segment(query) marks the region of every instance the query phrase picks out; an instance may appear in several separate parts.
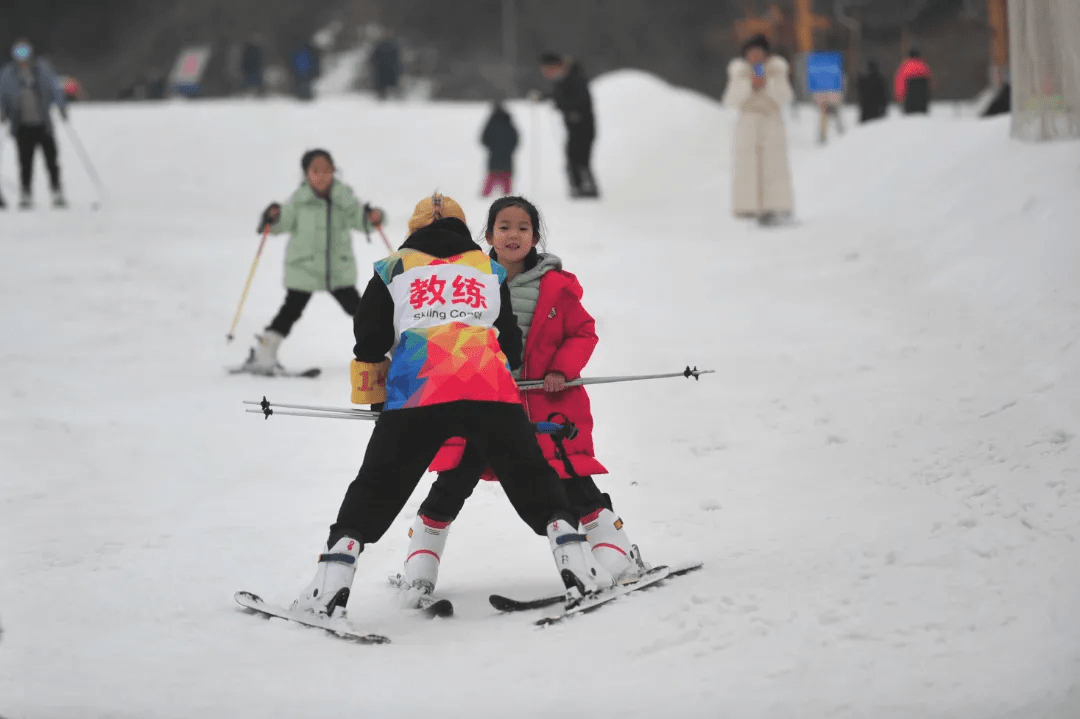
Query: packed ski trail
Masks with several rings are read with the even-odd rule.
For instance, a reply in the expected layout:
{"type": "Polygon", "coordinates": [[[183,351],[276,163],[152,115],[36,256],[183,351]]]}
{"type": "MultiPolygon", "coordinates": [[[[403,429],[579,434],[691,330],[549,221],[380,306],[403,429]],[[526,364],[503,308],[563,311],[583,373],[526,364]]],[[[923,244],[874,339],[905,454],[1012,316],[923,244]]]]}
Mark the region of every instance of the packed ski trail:
{"type": "MultiPolygon", "coordinates": [[[[383,540],[362,553],[348,613],[357,627],[393,638],[388,646],[356,646],[286,622],[248,618],[232,599],[241,588],[285,604],[308,582],[329,523],[363,456],[369,423],[247,415],[241,400],[347,405],[351,324],[329,296],[315,296],[278,355],[288,369],[324,368],[317,380],[227,376],[280,304],[284,237],[268,240],[232,345],[223,342],[259,239],[252,229],[262,207],[296,187],[302,150],[325,145],[358,195],[389,210],[388,237],[400,243],[412,204],[435,188],[462,201],[477,234],[488,203],[477,198],[484,165],[477,137],[488,107],[474,103],[380,105],[367,99],[78,106],[71,115],[110,192],[111,204],[92,213],[93,187],[60,136],[71,209],[0,214],[0,370],[0,623],[0,715],[7,717],[405,716],[426,710],[450,717],[531,717],[573,711],[627,717],[1065,717],[1080,707],[1080,543],[1080,242],[1080,144],[1024,145],[1009,141],[1007,120],[976,121],[969,110],[858,127],[821,149],[808,110],[789,125],[799,227],[761,231],[729,217],[731,112],[635,71],[597,78],[599,204],[564,200],[560,125],[552,109],[509,104],[522,135],[516,183],[546,213],[550,248],[580,277],[601,341],[587,371],[596,376],[677,371],[687,364],[718,370],[696,382],[679,379],[591,387],[597,454],[612,472],[599,480],[648,562],[706,564],[658,591],[635,592],[600,611],[539,630],[529,614],[498,614],[487,596],[541,597],[558,587],[546,542],[522,526],[496,485],[482,484],[451,531],[437,592],[454,603],[454,618],[431,620],[399,607],[385,577],[401,569],[409,523],[429,483],[425,481],[383,540]]],[[[361,270],[386,250],[353,235],[361,270]]],[[[15,176],[9,140],[0,177],[15,176]]]]}

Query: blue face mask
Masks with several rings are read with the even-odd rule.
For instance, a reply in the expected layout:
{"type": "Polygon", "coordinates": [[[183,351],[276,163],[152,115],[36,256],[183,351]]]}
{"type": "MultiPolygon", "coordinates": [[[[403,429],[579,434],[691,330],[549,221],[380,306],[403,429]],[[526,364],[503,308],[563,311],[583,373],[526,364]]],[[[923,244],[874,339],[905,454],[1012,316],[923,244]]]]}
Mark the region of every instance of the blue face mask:
{"type": "Polygon", "coordinates": [[[32,53],[31,47],[27,44],[19,43],[12,47],[12,56],[15,61],[22,62],[29,60],[32,53]]]}

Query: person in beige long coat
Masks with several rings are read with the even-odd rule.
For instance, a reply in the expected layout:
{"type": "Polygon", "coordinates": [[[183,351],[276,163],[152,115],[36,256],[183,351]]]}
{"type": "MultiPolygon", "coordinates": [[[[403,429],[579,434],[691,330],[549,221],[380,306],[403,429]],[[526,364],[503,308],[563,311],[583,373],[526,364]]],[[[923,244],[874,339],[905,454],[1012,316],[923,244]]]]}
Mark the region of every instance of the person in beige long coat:
{"type": "Polygon", "coordinates": [[[761,224],[772,224],[789,218],[793,211],[793,195],[782,109],[793,100],[793,90],[789,81],[789,65],[783,58],[769,54],[769,44],[765,37],[759,35],[749,40],[743,48],[742,57],[732,60],[728,67],[728,82],[723,99],[724,104],[738,111],[734,140],[733,161],[733,214],[741,218],[757,218],[761,224]]]}

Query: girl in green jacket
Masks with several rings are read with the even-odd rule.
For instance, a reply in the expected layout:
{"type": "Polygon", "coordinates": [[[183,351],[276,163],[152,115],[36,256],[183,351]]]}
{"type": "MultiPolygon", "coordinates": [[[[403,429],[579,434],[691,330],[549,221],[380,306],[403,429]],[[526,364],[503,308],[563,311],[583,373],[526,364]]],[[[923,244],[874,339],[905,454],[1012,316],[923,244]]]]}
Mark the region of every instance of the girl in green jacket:
{"type": "Polygon", "coordinates": [[[255,344],[241,370],[257,374],[272,375],[282,370],[277,358],[278,347],[300,317],[314,291],[329,291],[348,315],[353,316],[361,299],[356,287],[357,271],[349,231],[353,229],[367,231],[382,224],[383,211],[360,204],[349,186],[334,179],[335,165],[327,150],[315,149],[305,153],[300,161],[306,179],[284,206],[272,202],[265,210],[259,224],[260,233],[268,228],[271,234],[291,234],[286,251],[285,285],[287,293],[282,307],[255,344]]]}

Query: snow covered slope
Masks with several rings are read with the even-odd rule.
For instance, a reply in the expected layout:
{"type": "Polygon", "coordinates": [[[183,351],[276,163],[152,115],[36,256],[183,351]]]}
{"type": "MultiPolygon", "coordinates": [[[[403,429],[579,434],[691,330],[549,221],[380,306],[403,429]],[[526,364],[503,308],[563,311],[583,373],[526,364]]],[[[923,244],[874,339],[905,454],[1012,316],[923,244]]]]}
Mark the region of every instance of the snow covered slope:
{"type": "MultiPolygon", "coordinates": [[[[399,243],[413,203],[436,188],[462,201],[477,233],[488,205],[478,195],[485,160],[476,140],[488,108],[477,104],[378,104],[368,99],[79,106],[72,119],[113,196],[105,211],[89,212],[93,191],[66,136],[59,137],[73,210],[0,213],[0,622],[0,715],[7,717],[401,717],[426,711],[448,717],[616,716],[621,717],[1066,717],[1080,714],[1080,545],[1080,241],[1080,145],[1028,146],[1007,140],[1007,120],[979,121],[947,112],[859,127],[819,149],[809,111],[789,125],[800,226],[765,232],[729,217],[731,112],[633,71],[594,82],[600,127],[595,164],[605,199],[592,205],[564,200],[560,120],[549,107],[510,106],[525,140],[518,154],[518,185],[546,212],[550,248],[580,277],[601,338],[589,375],[671,371],[689,364],[718,371],[696,383],[681,379],[593,388],[597,450],[612,474],[602,479],[631,536],[654,563],[704,559],[705,570],[558,626],[538,631],[525,616],[498,616],[485,601],[490,591],[533,597],[559,587],[546,544],[521,525],[496,485],[482,485],[453,528],[439,588],[458,608],[451,620],[427,621],[399,610],[385,580],[403,561],[407,526],[429,483],[426,479],[383,541],[363,553],[349,613],[365,627],[393,637],[392,645],[356,647],[299,627],[247,617],[231,601],[241,587],[285,603],[309,580],[328,524],[359,465],[371,427],[361,422],[244,415],[241,399],[347,405],[351,324],[329,297],[317,296],[280,352],[287,366],[323,366],[321,379],[288,381],[224,376],[281,301],[283,237],[268,241],[232,347],[224,339],[259,239],[253,229],[264,204],[296,187],[302,150],[325,145],[358,195],[388,209],[390,238],[399,243]]],[[[9,198],[14,175],[11,143],[5,140],[0,175],[9,198]]],[[[357,235],[357,255],[365,265],[384,253],[357,235]]]]}

